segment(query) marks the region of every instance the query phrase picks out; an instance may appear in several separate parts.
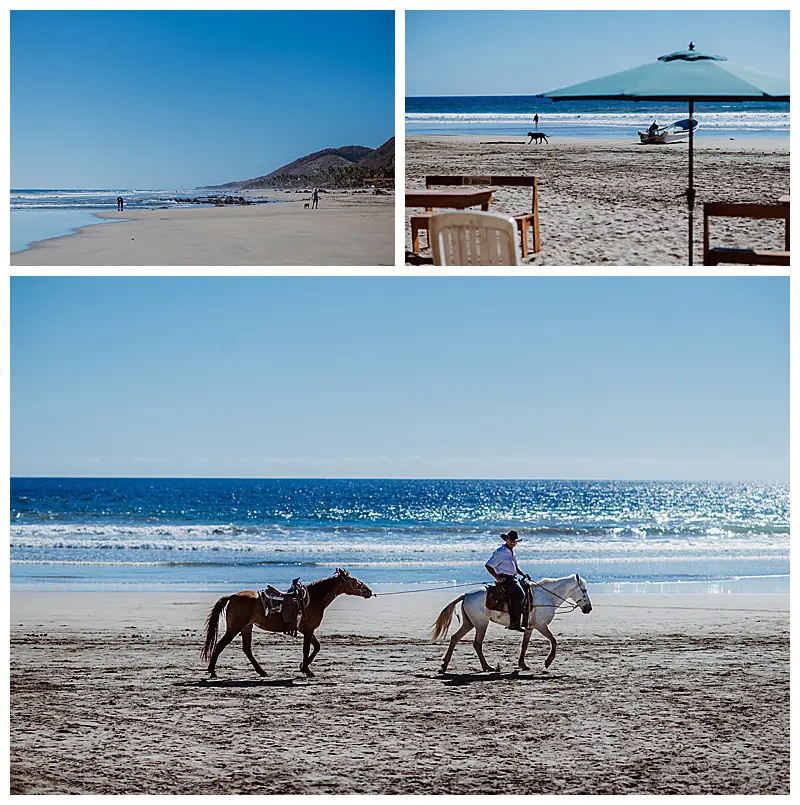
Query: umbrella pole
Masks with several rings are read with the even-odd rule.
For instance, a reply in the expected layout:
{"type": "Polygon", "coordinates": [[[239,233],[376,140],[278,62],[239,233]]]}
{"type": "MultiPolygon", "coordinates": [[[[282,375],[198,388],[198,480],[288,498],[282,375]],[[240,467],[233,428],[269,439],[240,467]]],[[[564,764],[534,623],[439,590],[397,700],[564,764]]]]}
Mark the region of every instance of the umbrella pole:
{"type": "Polygon", "coordinates": [[[689,185],[687,189],[688,217],[689,224],[688,245],[689,254],[688,265],[693,267],[693,214],[695,198],[695,192],[693,182],[693,119],[694,103],[691,99],[689,102],[689,185]]]}

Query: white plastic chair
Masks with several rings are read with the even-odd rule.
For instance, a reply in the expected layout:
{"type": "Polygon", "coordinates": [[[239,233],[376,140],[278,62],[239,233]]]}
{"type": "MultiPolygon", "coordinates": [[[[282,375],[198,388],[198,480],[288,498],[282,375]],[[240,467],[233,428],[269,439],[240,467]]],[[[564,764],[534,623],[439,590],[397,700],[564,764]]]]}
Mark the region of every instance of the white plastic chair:
{"type": "Polygon", "coordinates": [[[477,211],[460,211],[433,214],[428,222],[434,265],[455,266],[489,266],[522,265],[516,227],[513,219],[496,213],[477,211]]]}

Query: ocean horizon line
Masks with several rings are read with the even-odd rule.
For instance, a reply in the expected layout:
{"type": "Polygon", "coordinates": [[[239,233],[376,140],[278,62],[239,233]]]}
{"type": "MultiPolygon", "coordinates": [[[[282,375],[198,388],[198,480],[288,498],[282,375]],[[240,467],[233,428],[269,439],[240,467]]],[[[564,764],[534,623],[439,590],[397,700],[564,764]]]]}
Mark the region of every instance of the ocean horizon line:
{"type": "Polygon", "coordinates": [[[790,480],[764,479],[671,478],[628,478],[620,477],[606,478],[576,477],[572,478],[539,476],[535,477],[482,476],[466,477],[350,476],[224,476],[188,475],[65,475],[11,474],[10,480],[100,480],[104,481],[123,480],[159,480],[242,481],[385,481],[458,482],[494,481],[511,482],[607,483],[681,483],[756,484],[788,486],[790,480]]]}

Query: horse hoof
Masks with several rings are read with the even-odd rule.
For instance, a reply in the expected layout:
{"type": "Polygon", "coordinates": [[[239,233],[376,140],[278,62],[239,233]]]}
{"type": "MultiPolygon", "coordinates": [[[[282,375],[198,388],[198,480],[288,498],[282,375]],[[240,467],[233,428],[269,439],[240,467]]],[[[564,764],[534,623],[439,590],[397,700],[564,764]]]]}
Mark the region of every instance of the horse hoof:
{"type": "Polygon", "coordinates": [[[521,670],[527,671],[530,670],[530,667],[525,664],[521,664],[519,667],[520,671],[521,670]]]}

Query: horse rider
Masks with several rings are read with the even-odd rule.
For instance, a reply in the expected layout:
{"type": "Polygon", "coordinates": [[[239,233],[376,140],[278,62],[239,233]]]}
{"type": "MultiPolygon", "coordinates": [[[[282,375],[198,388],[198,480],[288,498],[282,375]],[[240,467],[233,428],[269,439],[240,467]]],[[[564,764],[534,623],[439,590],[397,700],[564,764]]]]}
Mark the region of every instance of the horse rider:
{"type": "Polygon", "coordinates": [[[508,595],[510,623],[507,629],[517,631],[524,631],[520,623],[525,593],[516,578],[517,575],[529,580],[532,577],[520,570],[515,551],[515,547],[519,540],[516,530],[511,530],[506,534],[500,535],[505,543],[495,550],[485,566],[488,571],[504,589],[508,595]]]}

